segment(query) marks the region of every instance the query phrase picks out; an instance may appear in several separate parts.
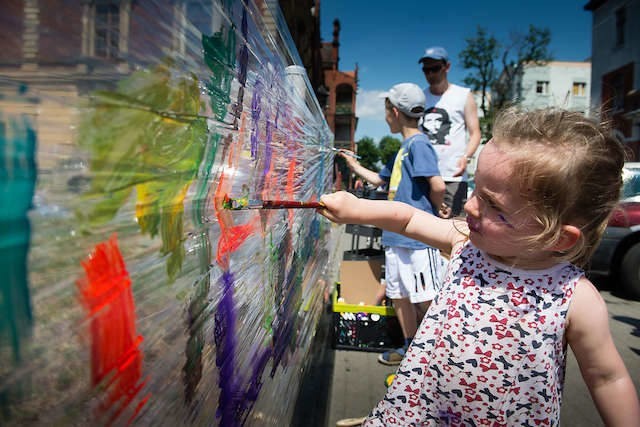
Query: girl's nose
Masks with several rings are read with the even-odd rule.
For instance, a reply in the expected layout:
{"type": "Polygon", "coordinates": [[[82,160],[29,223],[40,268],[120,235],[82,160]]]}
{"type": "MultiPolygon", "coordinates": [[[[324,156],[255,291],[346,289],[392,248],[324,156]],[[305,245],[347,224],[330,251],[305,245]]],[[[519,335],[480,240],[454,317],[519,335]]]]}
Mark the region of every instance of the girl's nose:
{"type": "Polygon", "coordinates": [[[463,208],[466,214],[473,217],[479,217],[480,213],[478,198],[474,195],[476,194],[472,194],[470,198],[468,199],[463,208]]]}

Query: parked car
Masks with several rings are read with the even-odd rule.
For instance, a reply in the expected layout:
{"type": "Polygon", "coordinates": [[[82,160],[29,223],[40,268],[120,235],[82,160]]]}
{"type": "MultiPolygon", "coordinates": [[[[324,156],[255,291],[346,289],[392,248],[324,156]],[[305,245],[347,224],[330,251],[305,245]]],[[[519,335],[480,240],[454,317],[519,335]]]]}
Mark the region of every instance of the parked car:
{"type": "Polygon", "coordinates": [[[640,163],[625,163],[623,174],[624,181],[620,204],[612,216],[605,231],[602,241],[592,257],[589,270],[593,273],[608,275],[613,281],[614,286],[619,286],[624,293],[635,299],[640,299],[640,163]]]}

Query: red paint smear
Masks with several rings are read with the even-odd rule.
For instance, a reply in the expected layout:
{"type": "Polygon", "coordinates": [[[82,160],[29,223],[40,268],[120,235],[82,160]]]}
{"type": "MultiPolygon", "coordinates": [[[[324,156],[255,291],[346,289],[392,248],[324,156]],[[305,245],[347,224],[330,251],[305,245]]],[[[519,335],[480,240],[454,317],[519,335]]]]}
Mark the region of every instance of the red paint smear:
{"type": "MultiPolygon", "coordinates": [[[[229,256],[232,252],[236,251],[249,236],[254,233],[259,219],[258,217],[248,223],[240,225],[234,225],[231,212],[223,208],[223,202],[232,188],[233,175],[222,171],[219,177],[217,186],[214,196],[214,209],[220,228],[220,236],[217,250],[216,261],[223,269],[227,270],[229,266],[229,256]]],[[[236,150],[232,142],[226,145],[228,150],[227,159],[227,165],[231,171],[236,171],[234,166],[238,163],[240,152],[236,150]]],[[[241,117],[238,135],[238,141],[243,141],[244,137],[246,120],[246,113],[243,112],[241,117]]]]}
{"type": "Polygon", "coordinates": [[[292,158],[289,164],[287,176],[286,191],[286,195],[288,200],[296,200],[294,192],[295,186],[294,188],[295,181],[296,158],[292,158]]]}
{"type": "Polygon", "coordinates": [[[221,264],[227,259],[229,254],[237,250],[241,245],[250,235],[255,233],[255,221],[244,224],[230,227],[222,232],[218,244],[216,261],[221,264]]]}
{"type": "MultiPolygon", "coordinates": [[[[296,158],[294,157],[290,160],[289,164],[287,176],[286,190],[287,200],[296,200],[295,193],[295,180],[296,162],[296,158]]],[[[293,210],[288,211],[289,223],[292,224],[293,222],[293,218],[294,214],[293,210]]]]}
{"type": "MultiPolygon", "coordinates": [[[[86,274],[76,281],[82,302],[90,320],[92,385],[95,387],[107,379],[105,387],[107,396],[100,408],[101,413],[113,408],[109,423],[112,423],[133,400],[145,383],[141,382],[142,370],[142,354],[139,347],[143,340],[143,336],[137,335],[135,327],[135,305],[131,288],[131,281],[117,243],[117,239],[114,234],[107,242],[99,243],[91,254],[82,264],[86,274]]],[[[146,396],[137,406],[130,420],[134,419],[147,401],[150,396],[146,396]]]]}

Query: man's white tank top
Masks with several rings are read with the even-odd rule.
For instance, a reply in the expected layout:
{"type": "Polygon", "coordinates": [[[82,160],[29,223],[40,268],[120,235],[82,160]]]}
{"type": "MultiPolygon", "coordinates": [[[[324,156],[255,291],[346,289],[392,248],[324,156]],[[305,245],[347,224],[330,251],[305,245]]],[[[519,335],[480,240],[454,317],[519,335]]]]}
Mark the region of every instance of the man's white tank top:
{"type": "Polygon", "coordinates": [[[456,165],[459,158],[465,154],[467,135],[464,117],[464,110],[470,89],[450,83],[448,89],[441,96],[433,95],[427,87],[424,91],[426,98],[426,112],[420,123],[422,131],[428,135],[438,155],[438,165],[442,178],[446,181],[467,181],[467,172],[462,176],[455,177],[451,176],[458,170],[456,165]]]}

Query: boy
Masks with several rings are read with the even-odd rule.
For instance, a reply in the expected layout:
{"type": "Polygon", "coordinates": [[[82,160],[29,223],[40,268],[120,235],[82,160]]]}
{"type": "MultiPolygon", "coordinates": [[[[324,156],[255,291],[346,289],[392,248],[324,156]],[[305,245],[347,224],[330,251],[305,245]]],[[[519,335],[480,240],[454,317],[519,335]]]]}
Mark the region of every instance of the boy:
{"type": "MultiPolygon", "coordinates": [[[[348,166],[354,173],[376,186],[389,184],[389,200],[402,201],[432,214],[436,215],[444,200],[445,184],[439,173],[437,154],[426,136],[418,129],[418,119],[424,115],[426,98],[421,88],[413,83],[402,83],[394,86],[381,96],[385,98],[385,119],[392,133],[400,133],[404,140],[394,160],[385,166],[380,173],[365,168],[349,153],[345,151],[342,155],[348,166]]],[[[380,354],[378,361],[386,365],[398,365],[415,334],[418,326],[437,290],[444,268],[444,261],[437,250],[422,243],[391,232],[384,231],[382,235],[382,244],[385,248],[385,264],[386,296],[391,299],[402,330],[405,341],[405,346],[380,354]]]]}

